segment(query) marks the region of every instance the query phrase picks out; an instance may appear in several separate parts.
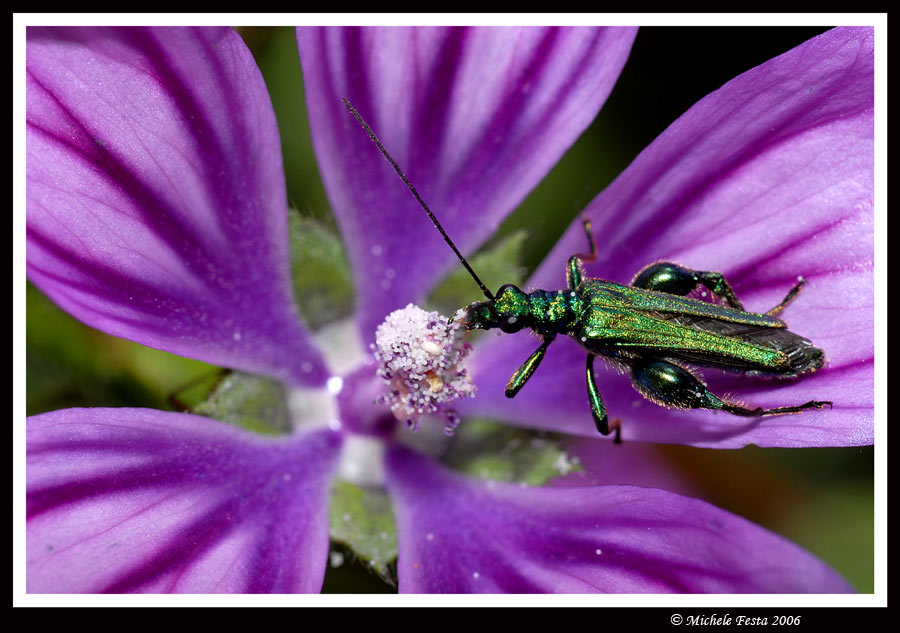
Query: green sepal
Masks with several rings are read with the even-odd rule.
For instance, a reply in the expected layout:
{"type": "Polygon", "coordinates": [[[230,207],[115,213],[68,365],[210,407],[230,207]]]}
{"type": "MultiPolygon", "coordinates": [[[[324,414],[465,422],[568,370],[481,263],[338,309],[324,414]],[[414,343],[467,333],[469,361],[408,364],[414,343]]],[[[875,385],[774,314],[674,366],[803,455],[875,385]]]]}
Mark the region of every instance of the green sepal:
{"type": "Polygon", "coordinates": [[[315,329],[349,315],[353,307],[354,290],[351,273],[342,242],[337,234],[320,221],[303,216],[294,208],[289,213],[289,222],[292,275],[296,302],[305,322],[310,328],[315,329]]]}
{"type": "Polygon", "coordinates": [[[286,392],[284,387],[278,382],[268,378],[234,371],[223,377],[208,398],[193,408],[191,412],[209,417],[258,433],[272,435],[287,433],[291,427],[289,414],[286,403],[286,392]]]}
{"type": "MultiPolygon", "coordinates": [[[[469,263],[490,290],[494,291],[502,285],[509,283],[521,285],[524,271],[520,266],[522,247],[528,234],[523,230],[519,230],[499,240],[494,244],[468,259],[469,263]]],[[[461,307],[474,301],[485,299],[468,273],[462,266],[457,266],[454,270],[433,292],[429,298],[429,303],[443,314],[452,314],[461,307]]]]}
{"type": "Polygon", "coordinates": [[[539,486],[546,484],[549,480],[582,469],[577,459],[569,456],[559,446],[561,437],[553,434],[506,427],[492,421],[476,419],[466,421],[458,428],[453,442],[445,460],[452,468],[474,477],[539,486]]]}
{"type": "Polygon", "coordinates": [[[330,511],[330,538],[343,544],[364,562],[366,566],[383,578],[388,579],[389,570],[388,565],[397,558],[397,544],[396,531],[391,503],[385,490],[378,488],[361,487],[344,481],[337,481],[332,492],[330,511]]]}

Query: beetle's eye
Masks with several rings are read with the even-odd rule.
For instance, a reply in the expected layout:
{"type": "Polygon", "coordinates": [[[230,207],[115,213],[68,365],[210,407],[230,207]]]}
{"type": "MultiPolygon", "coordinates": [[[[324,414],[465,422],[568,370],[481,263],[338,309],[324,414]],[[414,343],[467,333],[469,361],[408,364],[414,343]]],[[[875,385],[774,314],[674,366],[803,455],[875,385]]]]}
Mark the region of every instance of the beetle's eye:
{"type": "Polygon", "coordinates": [[[511,316],[501,319],[499,327],[504,333],[514,333],[520,331],[524,327],[524,323],[516,316],[511,316]]]}

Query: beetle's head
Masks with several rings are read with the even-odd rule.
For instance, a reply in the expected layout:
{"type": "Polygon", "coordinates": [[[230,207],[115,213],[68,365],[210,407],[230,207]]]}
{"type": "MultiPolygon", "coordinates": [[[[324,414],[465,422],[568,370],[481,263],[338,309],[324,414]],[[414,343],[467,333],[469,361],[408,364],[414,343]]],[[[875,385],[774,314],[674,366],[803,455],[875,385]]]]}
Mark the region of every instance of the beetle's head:
{"type": "Polygon", "coordinates": [[[530,315],[528,297],[524,292],[514,285],[506,284],[499,289],[494,300],[473,303],[465,309],[465,317],[463,323],[467,330],[500,328],[504,333],[514,333],[530,325],[530,315]]]}

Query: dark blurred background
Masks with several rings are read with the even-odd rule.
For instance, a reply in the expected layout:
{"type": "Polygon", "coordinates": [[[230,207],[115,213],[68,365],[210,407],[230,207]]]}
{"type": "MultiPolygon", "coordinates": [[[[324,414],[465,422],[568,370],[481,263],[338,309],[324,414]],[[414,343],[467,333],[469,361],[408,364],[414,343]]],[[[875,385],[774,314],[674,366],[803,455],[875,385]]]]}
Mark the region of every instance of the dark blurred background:
{"type": "MultiPolygon", "coordinates": [[[[571,221],[640,151],[691,105],[735,76],[826,30],[822,28],[653,27],[641,29],[618,84],[596,120],[543,182],[501,228],[499,237],[523,228],[527,233],[522,263],[530,272],[541,260],[571,221]]],[[[846,576],[860,592],[873,592],[873,448],[707,450],[681,446],[662,446],[661,455],[699,489],[703,498],[777,532],[814,552],[846,576]]],[[[71,319],[29,284],[27,299],[27,414],[74,406],[139,406],[176,410],[184,393],[209,387],[219,369],[104,335],[71,319]]],[[[302,214],[334,226],[311,147],[294,29],[285,27],[238,28],[257,60],[270,90],[281,133],[289,200],[302,214]]],[[[393,590],[345,555],[346,563],[327,572],[326,592],[387,591],[393,590]]]]}

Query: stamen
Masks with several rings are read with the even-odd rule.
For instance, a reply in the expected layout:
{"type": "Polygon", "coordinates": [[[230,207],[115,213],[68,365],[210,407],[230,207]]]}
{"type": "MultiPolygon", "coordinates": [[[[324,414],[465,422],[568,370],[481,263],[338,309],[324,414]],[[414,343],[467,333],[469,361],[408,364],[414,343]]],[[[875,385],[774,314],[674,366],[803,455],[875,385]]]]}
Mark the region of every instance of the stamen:
{"type": "Polygon", "coordinates": [[[476,388],[460,363],[471,349],[471,345],[463,340],[465,330],[456,320],[449,320],[436,312],[427,312],[410,303],[406,308],[392,312],[376,330],[376,343],[370,346],[379,365],[378,373],[389,387],[384,395],[378,398],[377,403],[389,405],[395,416],[413,430],[418,430],[421,416],[440,412],[445,419],[444,434],[451,435],[460,422],[459,415],[446,404],[458,398],[475,396],[476,388]]]}

